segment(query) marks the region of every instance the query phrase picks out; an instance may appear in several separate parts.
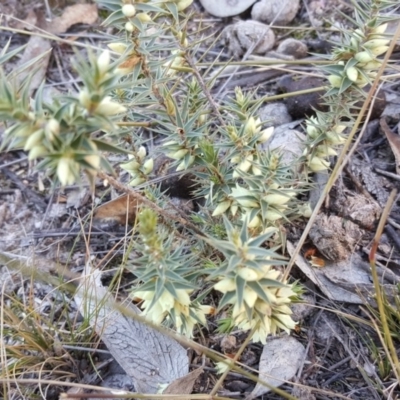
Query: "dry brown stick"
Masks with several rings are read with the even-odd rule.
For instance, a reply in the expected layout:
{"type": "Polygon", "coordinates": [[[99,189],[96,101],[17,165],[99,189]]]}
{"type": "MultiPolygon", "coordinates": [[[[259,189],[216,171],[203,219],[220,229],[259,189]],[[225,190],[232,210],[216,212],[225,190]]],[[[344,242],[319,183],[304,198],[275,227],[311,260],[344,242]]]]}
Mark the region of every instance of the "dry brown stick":
{"type": "Polygon", "coordinates": [[[28,198],[32,198],[30,199],[42,210],[47,208],[47,204],[45,200],[39,195],[22,182],[20,178],[13,172],[8,169],[3,167],[4,168],[0,168],[0,172],[2,173],[14,183],[21,191],[21,192],[25,193],[28,198]]]}

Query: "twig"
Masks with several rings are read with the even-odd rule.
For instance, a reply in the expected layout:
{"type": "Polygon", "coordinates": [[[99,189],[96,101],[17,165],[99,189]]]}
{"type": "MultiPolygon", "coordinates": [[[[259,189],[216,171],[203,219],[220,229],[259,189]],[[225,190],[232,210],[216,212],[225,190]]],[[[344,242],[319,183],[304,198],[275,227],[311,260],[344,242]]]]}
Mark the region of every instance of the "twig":
{"type": "Polygon", "coordinates": [[[173,220],[181,224],[187,228],[193,231],[202,237],[206,235],[193,224],[189,221],[181,216],[178,216],[166,211],[147,198],[136,191],[130,187],[123,184],[118,181],[112,177],[102,172],[99,172],[98,175],[100,179],[106,180],[115,188],[122,191],[138,201],[139,203],[144,205],[155,211],[166,219],[173,220]]]}
{"type": "Polygon", "coordinates": [[[374,171],[380,174],[391,178],[395,180],[400,181],[400,176],[394,173],[389,172],[378,168],[375,168],[374,171]]]}
{"type": "Polygon", "coordinates": [[[15,173],[6,168],[0,168],[0,172],[4,174],[6,176],[11,180],[12,180],[17,187],[30,198],[31,198],[34,203],[42,209],[46,209],[47,205],[43,198],[37,194],[25,185],[15,173]]]}

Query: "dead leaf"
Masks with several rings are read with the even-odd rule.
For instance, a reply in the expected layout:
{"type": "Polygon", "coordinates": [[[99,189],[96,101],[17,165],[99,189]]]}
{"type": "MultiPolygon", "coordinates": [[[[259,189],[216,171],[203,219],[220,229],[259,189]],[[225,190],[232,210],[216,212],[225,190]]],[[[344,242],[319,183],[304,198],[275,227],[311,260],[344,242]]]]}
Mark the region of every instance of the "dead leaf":
{"type": "Polygon", "coordinates": [[[203,372],[203,368],[201,367],[191,372],[185,376],[174,381],[170,383],[170,385],[164,390],[162,394],[176,394],[180,395],[185,394],[192,394],[194,384],[197,379],[203,372]]]}
{"type": "Polygon", "coordinates": [[[50,23],[48,27],[48,31],[54,34],[64,33],[73,25],[80,23],[91,25],[95,23],[98,17],[98,13],[96,4],[76,4],[65,8],[65,9],[61,17],[56,18],[50,23]]]}
{"type": "MultiPolygon", "coordinates": [[[[362,299],[358,296],[356,292],[350,292],[334,284],[324,275],[324,271],[326,271],[329,267],[319,269],[313,267],[300,255],[298,255],[295,261],[296,264],[300,269],[322,292],[331,300],[341,301],[350,303],[359,304],[363,303],[362,299]]],[[[291,242],[287,241],[287,248],[290,255],[292,255],[294,251],[294,246],[291,242]]]]}
{"type": "MultiPolygon", "coordinates": [[[[157,393],[161,385],[166,385],[188,375],[189,363],[186,350],[176,341],[141,322],[125,315],[115,308],[111,295],[101,282],[101,272],[97,270],[92,270],[88,262],[82,274],[81,284],[76,293],[75,300],[83,316],[94,328],[114,358],[132,379],[134,383],[136,391],[140,393],[157,393]]],[[[140,313],[136,306],[130,305],[129,310],[140,313]]]]}
{"type": "Polygon", "coordinates": [[[118,69],[131,71],[141,60],[141,57],[135,55],[131,55],[131,56],[118,66],[118,69]]]}
{"type": "Polygon", "coordinates": [[[380,123],[381,128],[385,134],[396,160],[396,172],[399,176],[400,174],[400,137],[399,135],[392,132],[387,123],[385,118],[381,118],[380,123]]]}
{"type": "MultiPolygon", "coordinates": [[[[39,58],[39,60],[28,67],[18,76],[21,81],[30,76],[30,88],[29,92],[31,93],[40,86],[45,76],[51,53],[51,46],[50,41],[42,37],[32,35],[29,40],[24,52],[18,64],[20,66],[25,64],[34,59],[39,58]]],[[[61,16],[56,18],[52,22],[47,22],[42,12],[35,10],[36,16],[36,27],[39,28],[41,33],[47,32],[53,35],[63,33],[69,29],[72,25],[80,23],[91,24],[95,23],[98,17],[97,8],[95,4],[77,4],[66,8],[61,16]]],[[[31,23],[34,19],[31,12],[29,15],[29,21],[26,21],[26,24],[31,23]]]]}
{"type": "Polygon", "coordinates": [[[121,224],[126,224],[126,222],[132,224],[135,222],[136,214],[139,204],[138,198],[134,198],[128,195],[123,195],[104,204],[98,207],[96,211],[94,216],[96,219],[111,220],[117,221],[121,224]]]}
{"type": "MultiPolygon", "coordinates": [[[[303,345],[294,338],[290,336],[279,337],[271,340],[264,345],[262,354],[260,359],[259,370],[259,378],[261,379],[273,387],[279,387],[294,376],[301,365],[305,356],[305,349],[303,345]]],[[[262,395],[270,391],[271,389],[264,385],[258,383],[246,400],[249,400],[262,395]]]]}
{"type": "MultiPolygon", "coordinates": [[[[372,296],[375,290],[371,280],[370,268],[368,263],[364,261],[358,253],[354,252],[349,259],[335,262],[330,261],[326,263],[325,268],[314,268],[300,255],[297,256],[295,263],[306,276],[331,300],[355,304],[364,304],[366,299],[373,304],[373,300],[372,296]]],[[[396,285],[390,284],[383,284],[382,286],[389,300],[393,299],[396,292],[396,285]]],[[[287,248],[290,255],[294,253],[294,245],[287,240],[287,248]]],[[[388,275],[386,279],[390,282],[388,275]]]]}

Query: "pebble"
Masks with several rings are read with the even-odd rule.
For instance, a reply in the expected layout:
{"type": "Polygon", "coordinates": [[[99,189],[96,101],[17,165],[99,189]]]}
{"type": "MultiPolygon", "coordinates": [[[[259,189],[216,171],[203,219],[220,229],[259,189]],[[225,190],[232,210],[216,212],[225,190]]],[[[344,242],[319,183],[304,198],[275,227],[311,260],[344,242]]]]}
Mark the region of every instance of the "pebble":
{"type": "Polygon", "coordinates": [[[300,4],[300,0],[261,0],[254,5],[252,9],[251,15],[253,20],[259,21],[270,24],[279,25],[287,25],[292,22],[296,15],[299,9],[300,4]]]}
{"type": "Polygon", "coordinates": [[[227,47],[228,53],[236,58],[240,58],[244,54],[250,49],[253,49],[252,54],[259,54],[263,55],[268,51],[272,49],[275,43],[275,35],[272,29],[271,29],[266,25],[256,21],[249,20],[245,21],[240,21],[235,24],[227,26],[222,33],[222,37],[227,47]]]}
{"type": "Polygon", "coordinates": [[[234,16],[240,14],[245,11],[257,1],[255,0],[200,0],[201,4],[208,13],[214,16],[219,17],[225,17],[234,16]]]}

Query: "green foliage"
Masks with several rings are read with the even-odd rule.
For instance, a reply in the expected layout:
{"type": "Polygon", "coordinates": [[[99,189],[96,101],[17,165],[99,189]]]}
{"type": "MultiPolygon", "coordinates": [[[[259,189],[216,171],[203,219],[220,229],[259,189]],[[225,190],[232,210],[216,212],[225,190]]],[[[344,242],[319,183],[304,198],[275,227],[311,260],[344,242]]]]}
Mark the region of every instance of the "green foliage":
{"type": "MultiPolygon", "coordinates": [[[[297,197],[307,189],[308,173],[329,169],[329,159],[346,139],[344,118],[350,116],[349,105],[363,98],[360,88],[371,80],[380,64],[378,57],[387,50],[387,40],[383,37],[384,25],[379,13],[390,3],[375,0],[371,5],[361,2],[356,6],[355,30],[343,31],[343,44],[335,49],[331,57],[332,65],[325,67],[331,87],[327,95],[328,113],[319,113],[306,121],[307,138],[303,156],[289,165],[283,163],[281,151],[268,149],[265,145],[275,129],[265,127],[256,114],[260,103],[254,100],[254,94],[235,89],[235,95],[216,106],[210,94],[214,79],[200,72],[193,57],[199,45],[188,36],[187,17],[182,12],[192,0],[166,1],[150,0],[133,4],[119,0],[97,0],[109,14],[103,25],[114,28],[106,50],[98,54],[89,53],[87,60],[77,52],[73,67],[83,82],[79,92],[57,99],[51,104],[44,103],[41,89],[30,99],[29,79],[19,79],[21,69],[0,77],[0,120],[7,127],[3,146],[8,149],[25,149],[31,161],[40,160],[37,165],[64,186],[79,181],[83,170],[92,184],[98,171],[112,171],[104,152],[125,152],[130,157],[120,166],[131,174],[130,186],[146,186],[144,194],[162,208],[169,202],[150,182],[156,156],[161,155],[171,159],[177,172],[190,170],[197,180],[195,195],[204,201],[198,213],[190,218],[198,230],[184,230],[184,236],[175,224],[147,208],[138,213],[138,237],[132,245],[134,257],[129,266],[137,277],[131,296],[140,301],[145,315],[154,322],[169,324],[190,337],[196,324],[206,324],[205,314],[213,312],[213,307],[203,304],[211,288],[222,293],[218,306],[230,317],[220,323],[220,330],[229,330],[234,327],[254,332],[253,340],[265,342],[267,335],[294,328],[289,305],[299,292],[298,287],[284,279],[285,259],[280,253],[285,240],[283,226],[306,213],[307,206],[297,197]],[[146,149],[146,137],[149,133],[161,143],[150,155],[146,149]],[[121,138],[128,136],[131,146],[127,149],[121,138]]],[[[0,63],[6,62],[19,51],[5,52],[0,55],[0,63]]]]}

